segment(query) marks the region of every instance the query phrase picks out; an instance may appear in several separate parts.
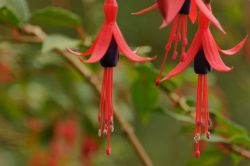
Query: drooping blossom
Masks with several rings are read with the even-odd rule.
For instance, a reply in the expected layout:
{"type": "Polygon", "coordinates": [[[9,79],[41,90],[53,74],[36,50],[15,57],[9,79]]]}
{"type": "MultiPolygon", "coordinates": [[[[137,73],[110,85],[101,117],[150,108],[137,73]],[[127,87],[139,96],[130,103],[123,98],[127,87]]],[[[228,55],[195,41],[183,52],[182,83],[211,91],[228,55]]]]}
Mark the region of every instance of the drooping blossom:
{"type": "Polygon", "coordinates": [[[187,34],[188,30],[187,25],[188,16],[193,23],[195,22],[197,13],[197,6],[198,6],[201,12],[219,29],[224,32],[224,31],[220,24],[210,11],[207,9],[203,1],[201,0],[174,0],[176,1],[168,0],[157,0],[157,3],[156,3],[150,7],[138,12],[134,13],[135,14],[141,14],[154,9],[158,8],[160,12],[164,19],[162,24],[161,27],[165,27],[166,26],[171,22],[173,23],[172,24],[169,36],[168,41],[165,47],[165,55],[163,59],[159,74],[158,75],[156,82],[158,85],[165,67],[166,61],[169,53],[171,50],[173,44],[173,54],[172,59],[174,60],[177,58],[178,54],[178,43],[181,42],[181,58],[179,59],[183,60],[186,56],[186,47],[188,43],[187,34]]]}
{"type": "Polygon", "coordinates": [[[74,119],[69,118],[69,119],[64,120],[57,123],[56,124],[53,133],[53,137],[50,143],[50,149],[48,161],[48,166],[56,166],[60,165],[60,159],[61,159],[69,154],[70,151],[73,147],[76,142],[76,139],[79,131],[77,123],[74,119]]]}
{"type": "Polygon", "coordinates": [[[97,142],[96,138],[89,136],[88,136],[83,139],[82,149],[81,158],[81,159],[84,165],[89,166],[93,165],[92,164],[92,159],[93,155],[97,153],[99,147],[98,140],[97,142]]]}
{"type": "Polygon", "coordinates": [[[93,45],[84,53],[80,53],[73,51],[69,49],[69,52],[77,56],[86,56],[92,54],[90,58],[86,60],[85,59],[81,59],[82,62],[87,63],[93,63],[100,62],[104,69],[102,89],[100,99],[100,110],[98,116],[99,124],[100,122],[99,136],[105,135],[107,140],[106,152],[109,156],[111,154],[110,139],[111,132],[114,130],[114,119],[113,114],[114,110],[113,105],[113,96],[112,92],[113,86],[113,68],[117,65],[119,58],[119,53],[123,54],[128,58],[136,62],[142,62],[149,61],[155,59],[155,57],[151,58],[143,57],[138,56],[135,52],[130,49],[125,40],[116,21],[116,18],[118,10],[118,6],[116,0],[104,0],[104,7],[105,21],[93,45]]]}
{"type": "MultiPolygon", "coordinates": [[[[246,41],[247,37],[238,44],[233,48],[229,50],[223,50],[218,46],[209,29],[210,25],[210,21],[203,12],[200,12],[199,17],[199,27],[197,32],[187,53],[185,60],[181,62],[162,79],[159,81],[161,82],[169,79],[179,74],[188,67],[190,63],[194,62],[194,70],[198,77],[197,95],[196,102],[196,127],[194,135],[195,145],[195,156],[198,157],[200,156],[200,139],[202,128],[204,126],[204,131],[207,138],[209,138],[210,134],[209,130],[210,122],[208,103],[208,91],[207,74],[213,69],[220,72],[229,72],[232,68],[225,65],[220,56],[219,53],[220,52],[228,56],[236,54],[242,48],[246,41]]],[[[207,8],[211,11],[211,7],[210,4],[206,4],[207,8]]]]}
{"type": "Polygon", "coordinates": [[[13,75],[11,70],[10,67],[4,64],[0,63],[0,83],[11,83],[9,82],[13,81],[13,75]]]}
{"type": "Polygon", "coordinates": [[[26,127],[29,129],[33,132],[37,132],[37,133],[41,132],[44,128],[44,124],[43,121],[37,118],[28,118],[25,123],[26,127]]]}
{"type": "Polygon", "coordinates": [[[42,166],[46,165],[46,157],[45,153],[41,151],[38,151],[33,154],[32,155],[30,159],[31,160],[29,160],[27,165],[30,166],[42,166]]]}

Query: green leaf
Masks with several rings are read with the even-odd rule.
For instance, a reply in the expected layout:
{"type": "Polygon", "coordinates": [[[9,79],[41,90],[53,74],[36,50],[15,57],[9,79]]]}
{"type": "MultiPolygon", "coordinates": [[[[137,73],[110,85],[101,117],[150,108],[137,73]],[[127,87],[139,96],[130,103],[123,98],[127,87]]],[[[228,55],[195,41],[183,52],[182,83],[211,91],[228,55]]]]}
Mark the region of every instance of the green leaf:
{"type": "Polygon", "coordinates": [[[238,144],[250,146],[250,138],[248,136],[240,135],[241,136],[236,136],[229,139],[231,140],[229,140],[231,144],[238,144]]]}
{"type": "Polygon", "coordinates": [[[22,26],[23,23],[29,19],[30,14],[27,2],[25,1],[27,0],[1,0],[0,3],[0,22],[6,24],[13,26],[19,27],[22,26]]]}
{"type": "Polygon", "coordinates": [[[159,90],[152,81],[147,78],[145,74],[144,76],[143,74],[133,83],[132,90],[132,97],[135,108],[139,113],[144,120],[146,120],[152,112],[156,106],[158,102],[159,94],[159,90]]]}
{"type": "Polygon", "coordinates": [[[42,53],[45,53],[51,51],[55,49],[65,50],[67,48],[73,48],[77,46],[80,42],[81,41],[77,40],[60,35],[49,35],[51,36],[47,36],[43,43],[42,48],[42,53]]]}
{"type": "Polygon", "coordinates": [[[17,16],[10,10],[8,10],[10,9],[6,7],[2,7],[1,9],[0,7],[0,23],[1,23],[17,27],[20,27],[21,23],[21,22],[17,16]]]}
{"type": "Polygon", "coordinates": [[[31,21],[38,24],[42,24],[47,25],[47,24],[65,26],[76,26],[81,24],[81,18],[77,15],[67,10],[60,8],[52,7],[48,7],[37,11],[32,14],[31,21]]]}
{"type": "Polygon", "coordinates": [[[246,135],[248,134],[246,129],[243,127],[239,125],[227,118],[223,116],[219,113],[214,112],[215,118],[216,116],[216,121],[221,125],[223,126],[223,129],[217,129],[215,130],[219,133],[230,135],[246,135]]]}
{"type": "Polygon", "coordinates": [[[243,160],[245,159],[240,155],[236,153],[231,152],[230,155],[231,158],[234,165],[239,165],[239,163],[243,160]]]}
{"type": "Polygon", "coordinates": [[[145,73],[147,74],[147,78],[150,80],[152,80],[156,79],[156,78],[158,71],[150,64],[144,65],[146,64],[140,64],[136,66],[136,70],[137,69],[139,73],[145,73]]]}

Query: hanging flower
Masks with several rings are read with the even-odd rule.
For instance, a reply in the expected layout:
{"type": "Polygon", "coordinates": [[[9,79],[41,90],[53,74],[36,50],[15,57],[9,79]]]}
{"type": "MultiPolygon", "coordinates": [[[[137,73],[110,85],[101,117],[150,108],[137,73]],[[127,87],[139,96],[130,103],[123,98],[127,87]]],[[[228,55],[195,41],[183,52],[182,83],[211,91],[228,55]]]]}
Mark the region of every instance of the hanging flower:
{"type": "Polygon", "coordinates": [[[70,152],[74,146],[76,142],[76,140],[78,133],[79,130],[77,121],[73,118],[69,118],[62,121],[58,122],[57,122],[53,131],[53,137],[50,143],[50,149],[48,161],[48,165],[51,166],[55,166],[60,165],[60,160],[64,158],[65,156],[69,155],[70,152]]]}
{"type": "Polygon", "coordinates": [[[45,153],[41,151],[36,151],[38,152],[33,153],[30,159],[31,160],[29,160],[27,165],[30,166],[42,166],[46,165],[46,155],[45,153]]]}
{"type": "Polygon", "coordinates": [[[13,75],[11,70],[9,66],[5,65],[2,63],[0,63],[0,83],[11,83],[9,82],[13,81],[13,75]]]}
{"type": "Polygon", "coordinates": [[[114,125],[113,110],[114,112],[112,95],[113,83],[113,68],[117,65],[119,58],[119,54],[120,52],[130,59],[137,62],[141,62],[150,61],[156,58],[155,57],[151,58],[144,57],[140,57],[134,52],[130,49],[125,40],[117,24],[116,19],[117,14],[118,10],[118,6],[116,0],[105,0],[104,7],[105,21],[97,38],[91,48],[84,53],[80,53],[73,51],[69,49],[69,52],[77,56],[86,56],[92,54],[92,56],[87,60],[80,59],[82,62],[89,63],[93,63],[100,62],[104,69],[102,89],[100,103],[100,111],[98,115],[98,119],[100,124],[99,136],[106,135],[107,143],[106,152],[109,156],[111,154],[110,141],[110,137],[111,133],[114,129],[114,125]]]}
{"type": "MultiPolygon", "coordinates": [[[[163,78],[160,82],[167,80],[177,75],[187,68],[190,63],[194,60],[194,70],[196,74],[198,74],[197,98],[196,101],[196,127],[194,139],[196,148],[195,153],[196,157],[200,157],[200,139],[202,128],[202,126],[208,139],[210,135],[209,130],[210,121],[208,106],[208,94],[207,75],[212,69],[216,70],[220,72],[228,72],[232,69],[224,64],[219,54],[219,52],[230,56],[237,53],[242,48],[246,41],[247,37],[243,40],[237,45],[233,48],[229,50],[223,50],[219,48],[212,35],[209,28],[210,25],[210,21],[203,12],[200,12],[199,17],[199,27],[197,32],[190,47],[187,52],[185,60],[180,62],[170,73],[163,78]]],[[[207,8],[211,11],[210,4],[206,4],[207,8]]]]}
{"type": "Polygon", "coordinates": [[[92,159],[94,155],[98,152],[99,147],[98,140],[97,142],[96,138],[89,136],[87,136],[87,137],[83,139],[82,149],[81,158],[82,161],[84,165],[89,166],[93,165],[92,163],[92,159]]]}
{"type": "Polygon", "coordinates": [[[141,14],[154,9],[158,8],[160,12],[164,19],[162,24],[161,26],[162,28],[166,26],[171,22],[172,22],[172,26],[170,32],[168,41],[165,47],[165,54],[156,82],[158,86],[163,72],[165,68],[166,61],[169,53],[172,47],[172,44],[174,44],[174,49],[172,58],[173,60],[177,59],[178,54],[177,47],[178,49],[178,44],[181,40],[181,58],[179,59],[183,60],[186,56],[186,47],[188,43],[187,36],[187,24],[188,16],[193,23],[195,22],[197,13],[197,6],[198,6],[202,13],[219,29],[223,32],[225,32],[224,31],[220,24],[217,20],[207,8],[202,0],[177,0],[173,1],[169,0],[157,0],[157,3],[153,5],[150,7],[138,12],[134,13],[135,14],[141,14]]]}

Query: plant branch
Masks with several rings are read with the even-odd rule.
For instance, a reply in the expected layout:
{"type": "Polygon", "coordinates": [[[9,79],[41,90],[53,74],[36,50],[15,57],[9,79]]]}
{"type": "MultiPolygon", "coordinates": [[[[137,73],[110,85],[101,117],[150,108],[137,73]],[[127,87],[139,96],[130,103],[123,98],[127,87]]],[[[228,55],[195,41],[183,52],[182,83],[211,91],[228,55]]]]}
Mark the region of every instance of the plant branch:
{"type": "MultiPolygon", "coordinates": [[[[118,111],[114,111],[114,115],[123,132],[124,132],[127,138],[133,147],[135,151],[145,166],[153,166],[153,164],[150,158],[141,144],[135,133],[133,128],[126,120],[118,111]]],[[[101,94],[101,90],[99,84],[100,81],[95,77],[93,75],[91,71],[82,63],[76,58],[68,54],[61,50],[57,49],[55,49],[55,53],[56,52],[67,60],[71,66],[77,70],[81,76],[85,78],[94,89],[99,96],[101,94]]],[[[24,30],[26,33],[35,35],[37,38],[37,40],[32,40],[31,42],[40,40],[42,42],[46,37],[46,33],[43,32],[41,28],[35,26],[29,25],[24,26],[24,30]]],[[[27,42],[26,38],[24,42],[27,42]]],[[[21,38],[18,40],[21,41],[21,38]]]]}

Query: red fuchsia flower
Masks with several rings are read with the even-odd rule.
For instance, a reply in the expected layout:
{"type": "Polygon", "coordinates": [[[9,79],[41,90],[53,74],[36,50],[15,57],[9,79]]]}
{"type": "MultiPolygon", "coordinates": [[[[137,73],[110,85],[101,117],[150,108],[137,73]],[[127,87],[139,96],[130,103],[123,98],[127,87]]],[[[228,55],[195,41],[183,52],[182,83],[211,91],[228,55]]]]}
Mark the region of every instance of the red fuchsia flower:
{"type": "Polygon", "coordinates": [[[64,130],[62,134],[68,146],[70,146],[74,145],[75,142],[77,138],[78,132],[78,126],[77,122],[73,119],[67,119],[64,123],[64,130]]]}
{"type": "Polygon", "coordinates": [[[98,142],[94,137],[88,136],[85,139],[84,137],[82,149],[81,159],[84,165],[89,166],[93,165],[92,164],[91,160],[92,160],[93,155],[97,153],[99,146],[98,142]]]}
{"type": "MultiPolygon", "coordinates": [[[[230,56],[237,53],[242,48],[246,41],[247,37],[243,40],[237,45],[233,48],[229,50],[223,50],[218,46],[213,37],[211,33],[209,28],[210,24],[210,21],[203,12],[200,12],[199,17],[199,27],[197,32],[187,53],[185,60],[180,62],[170,73],[163,78],[160,82],[167,80],[177,75],[187,68],[192,61],[194,61],[194,70],[197,75],[198,73],[198,85],[197,89],[196,110],[196,127],[194,139],[195,139],[195,153],[196,157],[200,157],[200,139],[202,127],[204,127],[204,131],[208,139],[210,135],[209,128],[210,124],[210,120],[208,106],[208,94],[207,75],[212,69],[212,68],[220,72],[228,72],[232,69],[224,64],[219,54],[219,52],[230,56]]],[[[211,12],[211,7],[209,3],[205,5],[211,12]]]]}
{"type": "Polygon", "coordinates": [[[169,38],[165,48],[166,52],[163,60],[159,74],[156,81],[156,83],[158,86],[163,72],[165,68],[166,61],[169,53],[172,47],[173,42],[174,44],[174,50],[172,58],[174,60],[177,58],[178,54],[177,47],[178,49],[178,44],[181,40],[182,44],[181,49],[181,60],[185,60],[184,59],[186,55],[186,47],[188,43],[187,36],[187,25],[188,15],[193,24],[196,20],[197,10],[197,6],[198,6],[201,12],[219,29],[224,32],[224,31],[220,24],[217,20],[213,15],[212,12],[207,9],[203,1],[201,0],[174,0],[176,1],[168,0],[157,0],[157,3],[155,4],[150,7],[138,12],[134,13],[135,14],[141,14],[147,12],[156,8],[158,8],[160,12],[164,19],[162,24],[161,27],[165,27],[166,26],[171,22],[172,22],[172,26],[170,32],[169,38]]]}
{"type": "Polygon", "coordinates": [[[11,69],[6,65],[5,65],[1,63],[0,64],[0,83],[11,83],[9,82],[13,81],[13,77],[11,69]]]}
{"type": "Polygon", "coordinates": [[[141,62],[150,61],[156,58],[154,57],[152,58],[140,57],[134,52],[130,49],[125,40],[117,24],[116,19],[117,14],[118,10],[118,6],[116,0],[105,0],[104,7],[105,21],[97,38],[91,48],[84,53],[80,53],[73,51],[69,49],[69,52],[75,55],[80,56],[84,56],[92,54],[90,58],[86,60],[81,59],[82,62],[89,63],[93,63],[100,62],[103,67],[104,67],[104,71],[102,89],[100,103],[100,111],[98,115],[98,119],[100,124],[99,136],[106,135],[107,143],[106,152],[109,156],[111,154],[110,141],[110,137],[111,133],[114,129],[114,125],[113,110],[114,112],[112,95],[113,83],[113,68],[117,65],[119,58],[119,52],[123,53],[126,57],[136,62],[141,62]]]}
{"type": "Polygon", "coordinates": [[[39,151],[37,152],[35,152],[32,156],[28,163],[28,166],[43,166],[47,164],[45,164],[46,158],[46,157],[44,153],[39,151]]]}
{"type": "Polygon", "coordinates": [[[35,118],[28,118],[25,123],[25,124],[27,127],[29,129],[34,132],[39,132],[43,131],[44,127],[44,124],[42,120],[35,118]]]}
{"type": "Polygon", "coordinates": [[[59,165],[59,161],[62,157],[67,155],[70,150],[74,145],[78,134],[78,126],[77,122],[73,119],[70,118],[63,121],[57,123],[54,129],[53,133],[53,137],[50,143],[50,151],[48,165],[51,166],[55,166],[59,165]]]}

